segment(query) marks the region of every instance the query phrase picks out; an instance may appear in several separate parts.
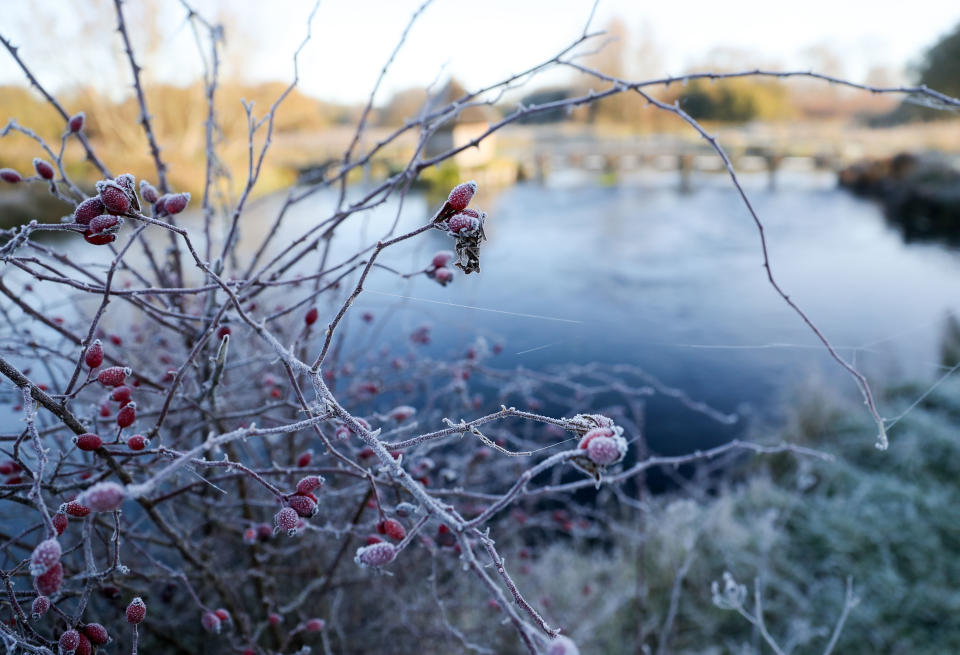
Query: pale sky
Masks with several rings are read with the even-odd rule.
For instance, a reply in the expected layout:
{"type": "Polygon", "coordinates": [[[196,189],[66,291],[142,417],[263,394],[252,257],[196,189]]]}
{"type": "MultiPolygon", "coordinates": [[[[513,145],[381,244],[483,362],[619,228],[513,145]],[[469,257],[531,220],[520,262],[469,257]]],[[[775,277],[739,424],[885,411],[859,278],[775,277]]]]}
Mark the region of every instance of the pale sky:
{"type": "MultiPolygon", "coordinates": [[[[960,22],[960,4],[954,0],[916,0],[910,3],[809,0],[800,3],[742,0],[644,3],[630,0],[601,0],[592,27],[599,29],[618,16],[631,32],[627,47],[632,51],[652,41],[660,57],[637,62],[635,74],[681,73],[695,65],[701,68],[715,48],[735,48],[745,52],[744,62],[806,68],[816,64],[809,54],[810,46],[824,46],[839,55],[844,74],[860,82],[874,66],[886,66],[897,75],[932,42],[960,22]]],[[[593,0],[436,0],[424,12],[394,64],[378,98],[386,100],[394,90],[431,83],[441,73],[454,76],[471,88],[486,84],[548,58],[580,34],[593,0]]],[[[117,68],[119,48],[111,2],[104,0],[1,0],[0,32],[22,46],[21,53],[43,81],[57,88],[74,80],[93,79],[121,94],[129,82],[129,71],[117,68]]],[[[314,38],[302,54],[302,91],[331,101],[363,101],[419,0],[322,0],[314,25],[314,38]]],[[[227,21],[227,69],[251,80],[291,79],[290,55],[302,37],[312,0],[193,0],[192,4],[201,14],[227,21]]],[[[184,12],[178,0],[127,0],[132,31],[149,74],[160,79],[189,82],[200,70],[192,35],[183,20],[184,12]],[[158,7],[148,21],[145,7],[158,7]]],[[[0,52],[0,83],[20,82],[21,75],[5,52],[0,52]]],[[[563,81],[557,76],[544,78],[543,83],[563,81]]]]}

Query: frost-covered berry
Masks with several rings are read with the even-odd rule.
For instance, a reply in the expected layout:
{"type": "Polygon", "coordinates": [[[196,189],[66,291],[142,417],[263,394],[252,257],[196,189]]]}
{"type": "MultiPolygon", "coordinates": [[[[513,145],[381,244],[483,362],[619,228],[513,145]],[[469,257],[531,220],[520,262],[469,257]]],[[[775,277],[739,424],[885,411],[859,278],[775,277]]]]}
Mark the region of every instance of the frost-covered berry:
{"type": "Polygon", "coordinates": [[[613,438],[600,437],[591,441],[587,449],[588,456],[596,464],[604,466],[612,464],[620,460],[623,455],[617,443],[613,438]]]}
{"type": "Polygon", "coordinates": [[[36,546],[31,555],[30,568],[31,575],[35,576],[39,576],[47,572],[50,568],[59,563],[61,555],[61,547],[58,541],[54,537],[41,542],[36,546]]]}
{"type": "Polygon", "coordinates": [[[123,403],[127,403],[131,401],[131,396],[132,390],[127,386],[123,385],[115,388],[111,393],[111,400],[123,403]]]}
{"type": "Polygon", "coordinates": [[[96,187],[99,196],[108,212],[119,214],[125,214],[131,209],[131,202],[127,190],[113,180],[101,180],[96,183],[96,187]]]}
{"type": "Polygon", "coordinates": [[[163,207],[164,212],[168,214],[176,214],[182,212],[187,206],[190,200],[190,193],[178,193],[165,196],[163,207]]]}
{"type": "Polygon", "coordinates": [[[450,218],[447,224],[447,228],[451,234],[462,236],[469,236],[473,235],[480,229],[481,223],[481,219],[464,213],[460,213],[450,218]]]}
{"type": "Polygon", "coordinates": [[[71,501],[60,505],[60,512],[78,518],[82,518],[90,514],[90,508],[82,504],[75,501],[71,501]]]}
{"type": "Polygon", "coordinates": [[[360,547],[356,552],[355,561],[360,567],[381,567],[386,565],[393,561],[396,556],[396,549],[392,544],[385,542],[360,547]]]}
{"type": "Polygon", "coordinates": [[[83,237],[85,241],[93,245],[107,245],[113,242],[117,239],[117,235],[112,233],[98,233],[88,230],[84,232],[83,237]]]}
{"type": "Polygon", "coordinates": [[[627,443],[620,435],[621,429],[614,427],[597,427],[588,431],[581,440],[578,447],[582,450],[586,450],[587,455],[592,462],[600,466],[607,466],[621,460],[626,453],[627,443]]]}
{"type": "Polygon", "coordinates": [[[85,625],[82,629],[83,633],[94,645],[103,645],[109,642],[110,640],[109,634],[104,626],[98,623],[92,623],[85,625]]]}
{"type": "Polygon", "coordinates": [[[275,523],[277,530],[285,532],[289,536],[295,536],[299,516],[297,511],[291,507],[284,507],[274,517],[275,523]]]}
{"type": "Polygon", "coordinates": [[[103,214],[107,210],[99,196],[94,196],[83,201],[77,206],[74,212],[74,222],[83,225],[89,225],[92,219],[103,214]]]}
{"type": "Polygon", "coordinates": [[[50,609],[50,601],[48,597],[44,595],[41,595],[36,597],[32,604],[31,611],[32,617],[34,620],[38,620],[50,609]]]}
{"type": "Polygon", "coordinates": [[[453,273],[449,269],[445,267],[437,268],[433,273],[433,277],[441,286],[445,286],[452,281],[453,277],[453,273]]]}
{"type": "Polygon", "coordinates": [[[307,326],[314,324],[317,320],[319,315],[317,307],[312,307],[306,312],[304,319],[307,326]]]}
{"type": "Polygon", "coordinates": [[[91,433],[85,433],[75,438],[75,442],[78,448],[79,449],[85,451],[92,451],[96,450],[102,446],[102,440],[98,435],[91,433]]]}
{"type": "Polygon", "coordinates": [[[128,606],[126,610],[126,618],[128,622],[135,625],[140,623],[144,620],[147,608],[141,597],[135,597],[128,606]]]}
{"type": "Polygon", "coordinates": [[[38,157],[33,159],[33,165],[38,175],[42,178],[47,180],[51,180],[55,177],[55,172],[53,167],[50,163],[43,159],[38,157]]]}
{"type": "Polygon", "coordinates": [[[222,340],[226,336],[231,335],[231,327],[223,325],[219,328],[217,332],[217,339],[222,340]]]}
{"type": "Polygon", "coordinates": [[[478,189],[478,184],[474,181],[469,181],[458,185],[451,190],[447,202],[451,208],[456,211],[460,211],[467,207],[478,189]]]}
{"type": "Polygon", "coordinates": [[[272,626],[276,626],[280,624],[283,618],[278,614],[272,613],[268,615],[268,623],[272,626]]]}
{"type": "Polygon", "coordinates": [[[127,445],[130,450],[137,451],[144,450],[149,444],[149,439],[148,439],[142,435],[134,435],[127,439],[127,445]]]}
{"type": "Polygon", "coordinates": [[[314,618],[307,621],[305,625],[306,632],[322,632],[325,628],[325,623],[323,619],[318,618],[314,618]]]}
{"type": "Polygon", "coordinates": [[[87,349],[84,355],[84,360],[87,366],[92,369],[99,367],[102,364],[104,357],[103,349],[100,340],[98,339],[87,349]]]}
{"type": "Polygon", "coordinates": [[[406,531],[403,525],[398,521],[394,519],[386,519],[378,523],[377,530],[380,534],[383,534],[397,541],[402,541],[406,536],[406,531]]]}
{"type": "Polygon", "coordinates": [[[147,202],[152,204],[157,202],[159,198],[159,193],[155,187],[145,180],[141,180],[139,184],[141,198],[147,202]]]}
{"type": "Polygon", "coordinates": [[[81,633],[80,636],[80,642],[75,652],[75,655],[92,655],[93,648],[91,642],[87,636],[81,633]]]}
{"type": "Polygon", "coordinates": [[[218,608],[214,613],[221,622],[228,624],[232,623],[232,618],[229,612],[224,608],[218,608]]]}
{"type": "Polygon", "coordinates": [[[130,173],[125,173],[118,176],[114,179],[114,182],[126,191],[129,196],[135,193],[135,182],[136,180],[134,175],[130,173]]]}
{"type": "Polygon", "coordinates": [[[116,421],[118,426],[122,428],[128,427],[134,423],[136,419],[136,404],[131,402],[124,406],[117,414],[116,421]]]}
{"type": "Polygon", "coordinates": [[[63,534],[68,525],[69,521],[66,514],[57,511],[52,518],[52,524],[58,536],[63,534]]]}
{"type": "Polygon", "coordinates": [[[105,214],[94,217],[90,222],[87,231],[93,234],[112,233],[116,231],[123,222],[120,218],[111,214],[105,214]]]}
{"type": "Polygon", "coordinates": [[[288,502],[290,507],[294,509],[298,515],[309,518],[316,514],[317,510],[317,505],[312,499],[305,495],[296,495],[289,498],[288,502]]]}
{"type": "Polygon", "coordinates": [[[103,370],[98,375],[96,380],[105,386],[116,387],[123,385],[126,376],[131,374],[131,369],[119,366],[115,366],[103,370]]]}
{"type": "Polygon", "coordinates": [[[432,259],[431,263],[434,268],[440,268],[445,267],[455,258],[455,254],[450,251],[440,251],[435,253],[432,259]]]}
{"type": "Polygon", "coordinates": [[[323,485],[323,480],[320,476],[312,475],[303,478],[297,483],[296,490],[297,494],[307,494],[319,488],[323,485]]]}
{"type": "Polygon", "coordinates": [[[366,545],[370,545],[379,543],[383,543],[384,540],[380,537],[376,535],[371,534],[366,537],[365,541],[366,545]]]}
{"type": "Polygon", "coordinates": [[[0,168],[0,179],[9,183],[15,184],[21,181],[22,177],[19,172],[11,168],[0,168]]]}
{"type": "Polygon", "coordinates": [[[201,623],[204,629],[208,632],[216,634],[219,634],[221,630],[221,626],[222,622],[214,612],[204,612],[201,617],[201,623]]]}
{"type": "Polygon", "coordinates": [[[575,643],[567,637],[562,635],[558,635],[552,640],[548,644],[544,655],[579,655],[579,651],[575,643]]]}
{"type": "Polygon", "coordinates": [[[120,506],[126,497],[126,491],[123,486],[113,482],[104,481],[95,484],[86,490],[78,497],[78,501],[88,506],[93,512],[106,512],[115,510],[120,506]]]}
{"type": "Polygon", "coordinates": [[[84,112],[80,112],[72,116],[71,116],[68,122],[68,127],[69,131],[75,133],[79,132],[83,129],[85,121],[85,116],[84,112]]]}
{"type": "Polygon", "coordinates": [[[43,595],[49,596],[57,592],[62,584],[63,578],[63,566],[58,562],[43,574],[35,578],[34,582],[37,592],[43,595]]]}
{"type": "Polygon", "coordinates": [[[80,643],[80,635],[78,631],[71,629],[61,634],[58,642],[61,653],[71,653],[76,651],[80,643]]]}

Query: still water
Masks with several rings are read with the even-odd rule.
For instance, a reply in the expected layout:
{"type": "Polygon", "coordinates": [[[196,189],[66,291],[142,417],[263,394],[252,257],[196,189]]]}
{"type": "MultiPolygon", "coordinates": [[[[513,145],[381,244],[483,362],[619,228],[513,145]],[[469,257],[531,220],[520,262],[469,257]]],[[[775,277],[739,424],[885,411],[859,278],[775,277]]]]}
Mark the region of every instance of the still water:
{"type": "MultiPolygon", "coordinates": [[[[431,322],[436,353],[459,351],[477,334],[506,345],[497,365],[542,370],[555,366],[595,362],[632,364],[722,411],[739,413],[746,418],[733,427],[723,427],[663,397],[647,404],[647,439],[656,451],[675,452],[717,443],[752,426],[775,423],[800,386],[815,384],[855,399],[856,387],[765,279],[757,230],[727,178],[712,174],[693,179],[692,191],[681,192],[672,177],[650,173],[605,188],[579,176],[557,177],[546,184],[520,184],[492,196],[481,189],[473,204],[489,212],[479,275],[458,274],[445,289],[423,276],[404,282],[381,270],[373,274],[354,310],[392,315],[397,334],[431,322]]],[[[960,253],[940,244],[905,244],[896,229],[885,222],[880,206],[837,189],[833,174],[783,174],[771,190],[764,175],[743,180],[766,229],[773,271],[781,284],[847,358],[852,359],[876,387],[908,378],[932,380],[941,373],[939,346],[946,314],[960,309],[960,253]]],[[[451,239],[438,231],[383,253],[384,261],[407,272],[425,267],[434,251],[453,248],[451,239]]],[[[380,237],[398,214],[394,204],[362,217],[363,229],[338,236],[333,250],[345,254],[380,237]]],[[[408,198],[400,215],[399,231],[420,225],[431,210],[422,197],[408,198]]],[[[331,200],[322,198],[296,213],[290,224],[307,225],[323,214],[331,200]]]]}
{"type": "MultiPolygon", "coordinates": [[[[410,347],[405,335],[426,322],[433,326],[432,354],[461,353],[478,335],[505,346],[495,362],[498,367],[540,370],[571,364],[631,364],[723,412],[736,412],[744,418],[732,426],[720,425],[668,398],[656,397],[647,403],[646,436],[653,449],[667,453],[707,446],[781,419],[800,386],[814,384],[855,399],[857,388],[765,280],[757,229],[726,177],[706,174],[693,179],[690,192],[680,191],[674,177],[647,172],[607,187],[582,174],[556,175],[545,184],[523,183],[494,194],[481,187],[473,205],[489,212],[479,274],[465,276],[457,270],[453,283],[444,288],[421,275],[405,281],[386,271],[374,269],[348,320],[359,326],[358,314],[367,311],[387,320],[381,339],[410,347]]],[[[766,228],[773,271],[781,284],[847,358],[854,360],[876,388],[907,378],[932,381],[942,373],[938,352],[946,314],[960,311],[960,252],[939,244],[905,243],[895,228],[885,222],[880,206],[837,189],[832,174],[782,174],[773,190],[764,175],[742,179],[766,228]]],[[[396,235],[423,224],[435,209],[423,195],[410,194],[401,208],[395,200],[351,218],[334,238],[330,262],[336,262],[383,237],[398,219],[396,235]]],[[[384,252],[381,261],[407,273],[425,268],[436,250],[453,248],[450,237],[433,230],[384,252]]],[[[297,206],[285,219],[277,247],[329,215],[336,196],[319,194],[297,206]]],[[[242,251],[251,252],[262,240],[282,199],[273,196],[253,204],[240,229],[242,251]]],[[[81,261],[99,254],[79,240],[68,246],[81,261]]],[[[320,256],[314,250],[293,271],[314,273],[320,256]]],[[[123,303],[113,303],[105,324],[124,324],[123,303]]],[[[70,297],[51,301],[51,311],[70,312],[70,297]]],[[[283,304],[300,301],[305,290],[291,289],[283,304]]],[[[371,347],[368,339],[351,337],[347,348],[371,347]]],[[[166,235],[154,234],[151,239],[162,253],[166,235]]],[[[894,415],[897,408],[880,408],[884,415],[894,415]]]]}

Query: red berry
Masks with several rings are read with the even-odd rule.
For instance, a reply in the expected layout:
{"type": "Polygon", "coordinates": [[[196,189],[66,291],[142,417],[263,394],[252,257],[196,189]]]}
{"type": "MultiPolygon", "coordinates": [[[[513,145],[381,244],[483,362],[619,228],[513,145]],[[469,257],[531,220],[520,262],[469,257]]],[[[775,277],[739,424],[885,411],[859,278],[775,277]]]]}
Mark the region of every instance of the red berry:
{"type": "Polygon", "coordinates": [[[50,163],[41,158],[34,158],[33,163],[35,169],[38,175],[44,179],[48,180],[52,180],[55,175],[54,169],[50,163]]]}
{"type": "Polygon", "coordinates": [[[122,503],[126,496],[126,491],[124,487],[116,483],[112,482],[104,481],[95,484],[87,489],[78,497],[77,501],[87,506],[94,512],[108,512],[118,508],[122,503]]]}
{"type": "Polygon", "coordinates": [[[318,318],[318,311],[316,307],[311,307],[307,312],[304,319],[307,326],[314,324],[318,318]]]}
{"type": "Polygon", "coordinates": [[[441,286],[445,286],[452,281],[453,277],[453,273],[448,268],[442,267],[437,269],[433,273],[433,277],[441,286]]]}
{"type": "Polygon", "coordinates": [[[145,180],[141,180],[139,184],[140,188],[140,194],[143,200],[152,204],[157,202],[159,198],[158,190],[145,180]]]}
{"type": "Polygon", "coordinates": [[[119,427],[124,428],[128,427],[134,423],[136,419],[136,404],[131,402],[121,408],[117,415],[116,420],[119,427]]]}
{"type": "Polygon", "coordinates": [[[90,508],[82,504],[75,501],[71,501],[60,505],[60,512],[78,518],[82,518],[90,514],[90,508]]]}
{"type": "Polygon", "coordinates": [[[464,213],[459,213],[451,218],[447,224],[447,228],[451,233],[459,235],[468,236],[476,232],[479,228],[481,223],[479,219],[468,215],[464,213]]]}
{"type": "Polygon", "coordinates": [[[105,233],[121,224],[121,219],[117,216],[109,214],[104,214],[94,217],[90,222],[87,232],[93,234],[105,233]]]}
{"type": "Polygon", "coordinates": [[[131,374],[131,369],[119,366],[115,366],[103,370],[98,374],[97,379],[103,386],[116,387],[123,385],[126,376],[131,374]]]}
{"type": "Polygon", "coordinates": [[[374,315],[372,313],[368,312],[363,312],[361,316],[362,320],[367,323],[371,323],[374,319],[374,315]]]}
{"type": "Polygon", "coordinates": [[[309,466],[312,460],[312,450],[307,450],[300,454],[297,459],[296,463],[297,467],[301,467],[301,468],[309,466]]]}
{"type": "Polygon", "coordinates": [[[84,240],[93,245],[107,245],[115,241],[117,237],[116,234],[108,233],[96,233],[89,231],[84,232],[84,240]]]}
{"type": "Polygon", "coordinates": [[[75,440],[77,446],[80,450],[87,451],[94,451],[102,446],[102,440],[98,435],[91,433],[85,433],[85,434],[78,436],[75,440]]]}
{"type": "Polygon", "coordinates": [[[588,457],[595,463],[601,465],[608,465],[617,462],[622,458],[623,454],[615,439],[606,437],[599,437],[592,440],[588,445],[587,449],[588,457]]]}
{"type": "Polygon", "coordinates": [[[325,629],[325,622],[321,619],[315,618],[307,621],[305,625],[306,632],[319,632],[325,629]]]}
{"type": "Polygon", "coordinates": [[[382,543],[384,541],[379,536],[373,535],[367,536],[365,541],[366,545],[370,545],[378,543],[382,543]]]}
{"type": "Polygon", "coordinates": [[[75,652],[75,655],[91,655],[93,649],[90,641],[86,635],[80,633],[80,642],[75,652]]]}
{"type": "Polygon", "coordinates": [[[578,448],[583,450],[587,450],[589,444],[593,439],[601,437],[613,437],[615,433],[613,429],[608,427],[598,427],[588,431],[584,436],[579,443],[578,448]]]}
{"type": "Polygon", "coordinates": [[[290,507],[294,509],[298,515],[308,518],[312,517],[317,512],[317,506],[315,502],[305,495],[296,495],[289,498],[288,502],[290,507]]]}
{"type": "Polygon", "coordinates": [[[131,203],[127,191],[119,184],[111,180],[101,181],[96,183],[98,194],[108,212],[119,214],[125,214],[131,209],[131,203]]]}
{"type": "Polygon", "coordinates": [[[52,567],[60,562],[61,552],[61,548],[59,543],[54,537],[41,542],[36,546],[31,555],[30,568],[31,575],[35,576],[39,576],[45,573],[52,567]]]}
{"type": "Polygon", "coordinates": [[[135,625],[140,623],[144,620],[146,613],[146,605],[140,597],[135,597],[128,606],[126,610],[126,618],[128,622],[135,625]]]}
{"type": "Polygon", "coordinates": [[[190,193],[179,193],[167,196],[164,205],[164,211],[169,214],[176,214],[182,212],[188,204],[190,199],[190,193]]]}
{"type": "Polygon", "coordinates": [[[231,616],[227,610],[223,608],[218,608],[214,613],[221,622],[228,623],[232,623],[231,616]]]}
{"type": "Polygon", "coordinates": [[[451,208],[456,211],[460,211],[467,207],[474,195],[477,191],[478,187],[477,183],[473,181],[469,181],[458,185],[451,190],[447,202],[451,208]]]}
{"type": "Polygon", "coordinates": [[[49,597],[42,595],[40,595],[33,601],[31,611],[32,617],[34,620],[38,620],[49,610],[50,604],[49,597]]]}
{"type": "Polygon", "coordinates": [[[380,534],[384,534],[397,541],[402,541],[406,536],[406,532],[404,527],[400,522],[393,519],[386,519],[377,524],[377,530],[380,534]]]}
{"type": "Polygon", "coordinates": [[[130,387],[124,385],[115,388],[111,393],[111,399],[118,402],[127,403],[131,401],[131,393],[132,391],[130,387]]]}
{"type": "Polygon", "coordinates": [[[63,570],[62,565],[58,562],[45,573],[35,578],[35,586],[38,592],[43,595],[50,596],[58,591],[63,579],[63,570]]]}
{"type": "Polygon", "coordinates": [[[221,629],[221,621],[215,613],[211,612],[204,612],[201,617],[201,623],[204,629],[209,632],[218,634],[221,629]]]}
{"type": "Polygon", "coordinates": [[[2,168],[0,171],[0,179],[1,179],[9,183],[17,183],[21,181],[22,177],[16,170],[9,168],[2,168]]]}
{"type": "Polygon", "coordinates": [[[312,475],[303,478],[297,483],[296,492],[299,494],[305,495],[319,488],[323,485],[323,479],[316,475],[312,475]]]}
{"type": "Polygon", "coordinates": [[[105,418],[111,416],[112,412],[110,405],[104,402],[100,407],[99,412],[100,416],[105,418]]]}
{"type": "Polygon", "coordinates": [[[78,205],[74,212],[74,222],[83,225],[89,225],[92,219],[103,214],[106,209],[101,199],[97,196],[85,200],[78,205]]]}
{"type": "Polygon", "coordinates": [[[446,267],[455,257],[454,253],[450,251],[439,251],[433,256],[431,264],[435,268],[439,268],[446,267]]]}
{"type": "Polygon", "coordinates": [[[221,326],[218,330],[217,335],[217,339],[221,340],[226,336],[231,334],[231,330],[229,326],[221,326]]]}
{"type": "Polygon", "coordinates": [[[275,613],[271,613],[268,617],[268,623],[272,626],[279,625],[282,619],[279,615],[275,613]]]}
{"type": "Polygon", "coordinates": [[[75,133],[79,132],[83,129],[85,121],[85,114],[81,112],[71,117],[68,122],[68,127],[70,131],[75,133]]]}
{"type": "Polygon", "coordinates": [[[108,633],[104,626],[98,623],[91,623],[86,625],[82,628],[83,632],[90,640],[94,645],[105,645],[110,639],[108,633]]]}
{"type": "Polygon", "coordinates": [[[148,439],[142,435],[132,435],[127,441],[127,447],[134,451],[139,451],[144,450],[149,443],[148,439]]]}
{"type": "Polygon", "coordinates": [[[390,543],[383,542],[362,547],[356,551],[355,562],[362,567],[381,567],[393,561],[396,556],[396,548],[390,543]]]}
{"type": "Polygon", "coordinates": [[[112,344],[116,346],[121,346],[123,342],[122,338],[118,335],[110,335],[109,339],[112,344]]]}
{"type": "Polygon", "coordinates": [[[61,634],[58,642],[61,652],[75,652],[80,643],[80,634],[75,630],[69,630],[61,634]]]}
{"type": "Polygon", "coordinates": [[[89,368],[93,369],[98,367],[102,364],[104,357],[102,346],[100,340],[98,339],[87,349],[84,356],[85,362],[89,368]]]}
{"type": "Polygon", "coordinates": [[[270,525],[266,523],[262,523],[257,526],[257,534],[258,538],[264,541],[268,540],[274,533],[274,532],[270,525]]]}
{"type": "Polygon", "coordinates": [[[275,524],[278,530],[286,532],[288,536],[295,536],[298,518],[298,512],[291,507],[283,507],[275,516],[275,524]]]}
{"type": "Polygon", "coordinates": [[[257,542],[257,530],[253,528],[247,528],[243,534],[243,539],[245,544],[251,545],[257,542]]]}
{"type": "Polygon", "coordinates": [[[69,522],[67,517],[65,513],[57,512],[52,518],[52,523],[55,530],[58,536],[62,534],[65,530],[69,522]]]}

